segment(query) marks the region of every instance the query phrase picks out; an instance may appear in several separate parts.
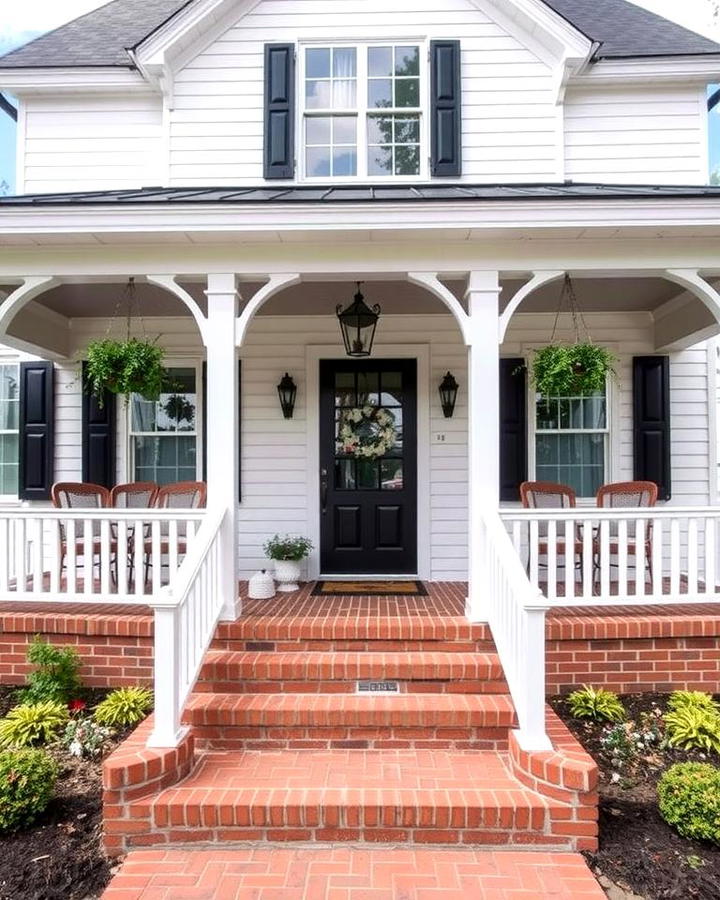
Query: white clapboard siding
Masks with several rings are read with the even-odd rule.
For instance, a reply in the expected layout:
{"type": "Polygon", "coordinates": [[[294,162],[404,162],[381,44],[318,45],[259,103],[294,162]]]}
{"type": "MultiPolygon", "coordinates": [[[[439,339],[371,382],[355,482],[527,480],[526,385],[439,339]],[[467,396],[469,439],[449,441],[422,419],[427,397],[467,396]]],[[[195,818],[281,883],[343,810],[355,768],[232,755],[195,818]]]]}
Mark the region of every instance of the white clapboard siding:
{"type": "Polygon", "coordinates": [[[49,97],[27,97],[25,101],[25,145],[23,175],[25,193],[141,187],[158,184],[166,180],[162,167],[162,103],[159,95],[125,94],[68,95],[49,97]]]}
{"type": "Polygon", "coordinates": [[[703,184],[708,183],[705,120],[707,115],[703,99],[697,87],[654,84],[640,87],[568,89],[564,106],[564,120],[566,177],[573,180],[593,182],[703,184]]]}
{"type": "Polygon", "coordinates": [[[507,33],[469,0],[400,0],[393,4],[371,0],[264,0],[177,73],[174,85],[174,108],[170,116],[170,176],[172,185],[254,184],[262,179],[263,73],[263,44],[269,42],[296,41],[400,40],[462,37],[463,107],[463,179],[470,181],[558,180],[561,165],[552,69],[517,38],[507,33]]]}
{"type": "MultiPolygon", "coordinates": [[[[308,345],[338,346],[337,324],[332,316],[259,316],[253,321],[243,348],[242,501],[239,510],[238,544],[240,577],[246,577],[265,564],[261,545],[276,532],[308,533],[308,434],[306,356],[308,345]],[[299,389],[293,419],[282,418],[275,388],[284,371],[291,372],[299,389]]],[[[387,344],[423,344],[429,346],[430,460],[430,574],[433,579],[465,580],[467,571],[467,355],[454,320],[445,312],[435,315],[402,316],[383,315],[377,341],[387,344]],[[461,386],[453,419],[443,418],[436,389],[447,369],[452,371],[461,386]]],[[[709,438],[707,344],[671,355],[671,384],[673,505],[702,505],[710,503],[709,438]]],[[[594,340],[609,344],[618,355],[617,378],[613,385],[611,432],[611,479],[632,479],[632,356],[653,353],[652,324],[646,313],[588,313],[586,319],[594,340]]],[[[76,362],[56,366],[56,480],[75,480],[81,477],[81,387],[76,362]]],[[[193,320],[188,316],[144,319],[147,335],[160,334],[170,362],[202,357],[202,346],[193,320]]],[[[553,324],[554,314],[518,313],[512,318],[501,352],[507,356],[523,355],[547,342],[553,324]]],[[[73,319],[74,357],[91,338],[105,335],[108,325],[107,319],[73,319]]],[[[118,480],[132,477],[126,470],[126,409],[118,404],[118,480]]],[[[571,337],[562,321],[560,337],[571,337]]]]}

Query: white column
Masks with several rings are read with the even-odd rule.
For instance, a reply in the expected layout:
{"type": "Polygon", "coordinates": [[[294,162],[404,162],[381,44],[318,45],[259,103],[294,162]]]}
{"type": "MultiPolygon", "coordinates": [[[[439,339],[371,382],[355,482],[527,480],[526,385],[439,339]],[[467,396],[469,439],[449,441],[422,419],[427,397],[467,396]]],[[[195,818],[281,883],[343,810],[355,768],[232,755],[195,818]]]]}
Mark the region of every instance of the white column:
{"type": "Polygon", "coordinates": [[[228,508],[220,536],[221,560],[221,589],[225,601],[221,619],[233,621],[238,614],[237,543],[236,537],[238,492],[238,369],[235,344],[235,329],[239,300],[236,275],[224,274],[209,274],[207,287],[208,315],[205,337],[207,360],[206,456],[207,460],[208,508],[228,508]]]}
{"type": "Polygon", "coordinates": [[[469,487],[468,495],[469,509],[469,583],[466,613],[472,621],[483,621],[483,555],[481,551],[482,529],[482,513],[484,509],[497,509],[499,504],[499,363],[498,322],[500,285],[498,271],[472,271],[469,276],[466,294],[468,317],[468,333],[469,465],[468,469],[469,487]]]}

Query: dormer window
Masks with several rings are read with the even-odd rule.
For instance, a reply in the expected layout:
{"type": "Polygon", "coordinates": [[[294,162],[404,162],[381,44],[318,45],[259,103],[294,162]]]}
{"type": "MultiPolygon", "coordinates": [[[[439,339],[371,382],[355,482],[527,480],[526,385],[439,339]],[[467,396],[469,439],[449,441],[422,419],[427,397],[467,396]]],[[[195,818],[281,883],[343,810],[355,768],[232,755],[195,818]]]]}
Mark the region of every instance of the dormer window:
{"type": "Polygon", "coordinates": [[[423,175],[423,113],[422,104],[424,76],[419,45],[383,43],[363,46],[305,46],[302,53],[302,164],[304,177],[309,180],[335,178],[417,178],[423,175]]]}

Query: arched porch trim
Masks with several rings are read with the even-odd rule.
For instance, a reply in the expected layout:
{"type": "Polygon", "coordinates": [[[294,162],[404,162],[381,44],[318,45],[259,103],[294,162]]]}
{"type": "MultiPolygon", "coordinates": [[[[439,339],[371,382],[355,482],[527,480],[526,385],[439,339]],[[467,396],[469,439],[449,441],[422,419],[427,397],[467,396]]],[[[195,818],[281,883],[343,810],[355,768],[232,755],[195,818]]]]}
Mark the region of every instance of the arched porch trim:
{"type": "Polygon", "coordinates": [[[503,343],[511,318],[528,296],[543,286],[559,279],[565,275],[564,270],[549,270],[545,271],[534,271],[531,279],[517,291],[499,317],[498,328],[498,343],[503,343]]]}

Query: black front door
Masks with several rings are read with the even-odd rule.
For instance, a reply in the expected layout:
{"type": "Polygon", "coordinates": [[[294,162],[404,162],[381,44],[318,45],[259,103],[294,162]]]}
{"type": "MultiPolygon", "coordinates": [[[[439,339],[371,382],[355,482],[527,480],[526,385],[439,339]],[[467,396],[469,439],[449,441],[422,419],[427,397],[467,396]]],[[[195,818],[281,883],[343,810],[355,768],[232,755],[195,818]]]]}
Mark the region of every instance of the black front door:
{"type": "Polygon", "coordinates": [[[416,360],[337,361],[320,361],[320,461],[321,509],[321,574],[415,574],[417,570],[417,462],[416,439],[416,360]]]}

